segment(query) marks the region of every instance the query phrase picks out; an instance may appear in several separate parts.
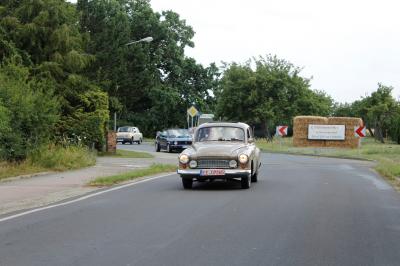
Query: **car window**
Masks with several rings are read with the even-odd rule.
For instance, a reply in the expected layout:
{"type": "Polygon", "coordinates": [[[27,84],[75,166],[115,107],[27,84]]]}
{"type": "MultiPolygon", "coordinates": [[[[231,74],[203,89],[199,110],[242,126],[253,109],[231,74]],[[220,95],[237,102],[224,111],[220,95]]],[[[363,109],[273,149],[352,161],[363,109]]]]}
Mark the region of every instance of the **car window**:
{"type": "Polygon", "coordinates": [[[189,131],[186,129],[172,129],[168,130],[168,136],[171,138],[184,138],[189,137],[189,131]]]}
{"type": "Polygon", "coordinates": [[[122,127],[118,128],[118,131],[116,132],[129,132],[129,127],[122,127]]]}
{"type": "Polygon", "coordinates": [[[244,141],[245,137],[245,133],[243,129],[242,128],[234,127],[216,126],[214,127],[207,127],[201,128],[197,131],[196,140],[197,142],[210,141],[244,141]]]}

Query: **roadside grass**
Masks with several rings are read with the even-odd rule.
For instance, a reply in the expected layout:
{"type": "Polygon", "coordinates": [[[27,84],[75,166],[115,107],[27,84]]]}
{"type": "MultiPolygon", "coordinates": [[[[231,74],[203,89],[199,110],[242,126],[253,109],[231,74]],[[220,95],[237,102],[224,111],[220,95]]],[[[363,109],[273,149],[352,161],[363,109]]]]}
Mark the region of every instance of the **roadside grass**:
{"type": "Polygon", "coordinates": [[[313,155],[355,159],[373,160],[377,162],[375,169],[378,172],[388,180],[396,189],[400,190],[400,145],[390,142],[383,144],[376,141],[372,138],[366,138],[362,140],[361,147],[358,149],[332,148],[316,148],[312,147],[308,148],[304,148],[294,147],[293,144],[292,138],[274,138],[273,142],[268,142],[264,139],[258,139],[256,142],[258,147],[264,151],[270,152],[294,154],[305,155],[313,155]]]}
{"type": "Polygon", "coordinates": [[[131,151],[119,149],[117,149],[116,154],[114,154],[106,152],[98,152],[98,156],[106,156],[122,158],[154,158],[154,156],[150,154],[145,152],[131,151]]]}
{"type": "Polygon", "coordinates": [[[143,141],[145,142],[149,142],[154,143],[155,142],[155,138],[144,137],[143,141]]]}
{"type": "Polygon", "coordinates": [[[65,147],[54,145],[48,145],[50,146],[43,147],[30,154],[27,159],[21,162],[8,162],[4,161],[0,162],[0,179],[17,176],[34,174],[39,172],[52,171],[62,171],[90,166],[95,164],[96,160],[96,154],[85,147],[71,146],[65,147]]]}
{"type": "Polygon", "coordinates": [[[89,186],[110,186],[119,183],[135,179],[136,178],[153,175],[160,173],[167,172],[171,172],[176,171],[177,167],[176,165],[172,164],[154,164],[149,167],[144,169],[140,169],[112,176],[96,178],[88,183],[89,186]]]}

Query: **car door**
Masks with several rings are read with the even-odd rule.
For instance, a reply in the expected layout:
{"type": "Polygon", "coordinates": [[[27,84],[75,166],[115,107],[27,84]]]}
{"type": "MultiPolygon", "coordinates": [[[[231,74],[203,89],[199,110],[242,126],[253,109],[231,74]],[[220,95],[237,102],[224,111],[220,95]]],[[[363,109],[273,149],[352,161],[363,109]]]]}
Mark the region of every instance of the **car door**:
{"type": "Polygon", "coordinates": [[[132,128],[133,137],[134,141],[138,141],[139,140],[137,130],[137,128],[132,128]]]}
{"type": "Polygon", "coordinates": [[[164,132],[161,132],[159,139],[160,147],[164,149],[165,149],[167,145],[167,131],[162,131],[164,132]]]}

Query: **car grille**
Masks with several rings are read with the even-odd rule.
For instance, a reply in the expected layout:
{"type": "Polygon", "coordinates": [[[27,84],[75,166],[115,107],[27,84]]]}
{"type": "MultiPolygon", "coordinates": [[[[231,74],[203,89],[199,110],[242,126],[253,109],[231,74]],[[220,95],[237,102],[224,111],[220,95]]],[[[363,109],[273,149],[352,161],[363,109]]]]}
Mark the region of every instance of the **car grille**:
{"type": "Polygon", "coordinates": [[[216,168],[223,169],[230,168],[229,165],[229,160],[225,160],[207,159],[201,159],[198,161],[198,165],[197,168],[210,168],[214,169],[216,168]]]}
{"type": "Polygon", "coordinates": [[[178,141],[178,144],[181,145],[190,145],[193,143],[190,141],[178,141]]]}

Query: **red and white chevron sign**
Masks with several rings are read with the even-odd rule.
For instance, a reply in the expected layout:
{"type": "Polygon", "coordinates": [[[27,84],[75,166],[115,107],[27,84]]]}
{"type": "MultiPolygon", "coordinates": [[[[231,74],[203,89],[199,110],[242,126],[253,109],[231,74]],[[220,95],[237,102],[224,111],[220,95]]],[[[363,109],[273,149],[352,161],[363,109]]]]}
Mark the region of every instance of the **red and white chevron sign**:
{"type": "Polygon", "coordinates": [[[287,134],[288,126],[277,126],[276,131],[279,136],[286,136],[287,134]]]}
{"type": "Polygon", "coordinates": [[[356,126],[354,130],[355,137],[360,137],[362,138],[366,136],[366,127],[364,126],[356,126]]]}

